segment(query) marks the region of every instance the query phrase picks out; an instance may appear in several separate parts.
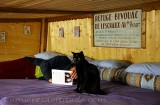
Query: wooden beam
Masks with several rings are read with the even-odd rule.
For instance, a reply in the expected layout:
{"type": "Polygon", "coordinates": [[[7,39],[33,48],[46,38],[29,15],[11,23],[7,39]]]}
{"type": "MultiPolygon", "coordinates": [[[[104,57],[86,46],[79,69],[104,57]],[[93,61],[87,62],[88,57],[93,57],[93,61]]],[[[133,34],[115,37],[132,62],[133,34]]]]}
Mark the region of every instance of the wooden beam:
{"type": "Polygon", "coordinates": [[[37,19],[31,18],[33,19],[0,19],[0,23],[4,23],[15,22],[41,22],[41,19],[39,18],[35,18],[37,19]]]}
{"type": "Polygon", "coordinates": [[[67,20],[78,19],[89,18],[93,18],[93,14],[85,14],[81,15],[77,14],[78,15],[74,15],[60,16],[56,17],[48,18],[47,19],[48,22],[61,21],[67,20]]]}
{"type": "Polygon", "coordinates": [[[41,24],[41,32],[40,45],[40,52],[45,52],[46,50],[47,45],[47,41],[48,27],[48,22],[46,20],[48,19],[43,18],[41,24]]]}
{"type": "Polygon", "coordinates": [[[65,11],[59,10],[43,10],[31,9],[17,8],[4,7],[0,7],[0,12],[11,13],[28,13],[43,14],[80,14],[93,13],[92,11],[67,11],[63,10],[65,11]]]}

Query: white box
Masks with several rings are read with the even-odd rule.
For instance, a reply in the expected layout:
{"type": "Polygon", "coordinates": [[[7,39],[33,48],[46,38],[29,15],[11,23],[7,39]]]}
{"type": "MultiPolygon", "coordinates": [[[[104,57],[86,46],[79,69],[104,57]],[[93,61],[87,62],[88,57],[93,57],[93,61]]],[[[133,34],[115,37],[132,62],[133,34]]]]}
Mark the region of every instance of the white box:
{"type": "Polygon", "coordinates": [[[52,83],[58,84],[69,85],[73,85],[73,78],[72,80],[71,75],[72,71],[64,70],[52,69],[52,83]]]}

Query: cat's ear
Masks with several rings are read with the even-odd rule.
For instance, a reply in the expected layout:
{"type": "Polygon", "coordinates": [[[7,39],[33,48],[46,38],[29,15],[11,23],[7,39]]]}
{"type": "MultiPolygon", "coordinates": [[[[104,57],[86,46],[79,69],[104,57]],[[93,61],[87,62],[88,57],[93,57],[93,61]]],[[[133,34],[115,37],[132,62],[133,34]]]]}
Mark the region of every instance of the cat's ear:
{"type": "Polygon", "coordinates": [[[83,54],[83,51],[79,52],[82,54],[83,54]]]}
{"type": "Polygon", "coordinates": [[[80,55],[84,57],[84,54],[82,50],[80,53],[80,55]]]}

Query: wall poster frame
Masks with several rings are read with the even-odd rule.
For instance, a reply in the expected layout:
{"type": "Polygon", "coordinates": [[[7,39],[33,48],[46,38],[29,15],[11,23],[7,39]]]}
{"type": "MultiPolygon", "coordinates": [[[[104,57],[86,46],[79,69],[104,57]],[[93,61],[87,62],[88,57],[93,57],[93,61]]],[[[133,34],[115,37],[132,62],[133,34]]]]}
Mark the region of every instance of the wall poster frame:
{"type": "Polygon", "coordinates": [[[140,48],[142,47],[141,43],[142,31],[142,10],[140,9],[136,9],[134,10],[130,10],[114,12],[104,13],[100,13],[94,14],[94,33],[93,38],[94,38],[93,42],[95,47],[112,47],[129,48],[140,48]]]}
{"type": "Polygon", "coordinates": [[[0,32],[0,42],[5,42],[6,38],[4,37],[6,37],[6,33],[4,32],[0,32]]]}

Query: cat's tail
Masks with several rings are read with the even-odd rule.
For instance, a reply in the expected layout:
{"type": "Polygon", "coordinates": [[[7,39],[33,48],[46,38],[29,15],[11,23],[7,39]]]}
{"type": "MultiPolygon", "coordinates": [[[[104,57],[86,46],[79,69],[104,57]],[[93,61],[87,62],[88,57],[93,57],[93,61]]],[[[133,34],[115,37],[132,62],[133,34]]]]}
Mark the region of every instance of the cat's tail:
{"type": "Polygon", "coordinates": [[[92,94],[103,95],[107,95],[108,93],[100,89],[97,91],[86,91],[86,93],[92,94]]]}

